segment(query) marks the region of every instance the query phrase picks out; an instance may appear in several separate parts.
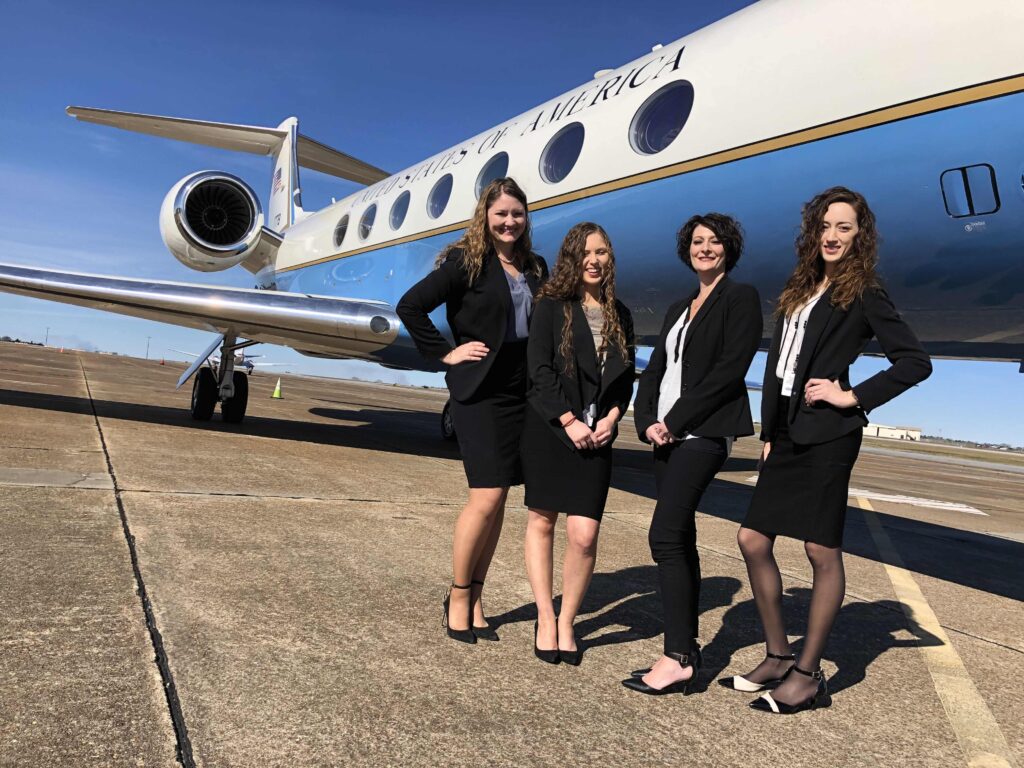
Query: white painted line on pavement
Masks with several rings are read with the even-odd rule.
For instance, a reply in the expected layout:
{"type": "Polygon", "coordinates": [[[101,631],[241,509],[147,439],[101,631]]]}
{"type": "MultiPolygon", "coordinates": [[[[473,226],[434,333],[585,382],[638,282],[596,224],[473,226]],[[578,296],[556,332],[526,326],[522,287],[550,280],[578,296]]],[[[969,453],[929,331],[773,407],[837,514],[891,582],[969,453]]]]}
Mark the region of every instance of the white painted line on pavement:
{"type": "Polygon", "coordinates": [[[913,622],[940,640],[941,644],[934,646],[921,645],[919,649],[956,738],[966,757],[968,768],[1011,768],[1015,765],[1007,742],[988,706],[978,691],[958,654],[909,570],[905,566],[872,506],[866,498],[859,496],[858,501],[896,595],[906,616],[913,622]]]}
{"type": "MultiPolygon", "coordinates": [[[[988,514],[974,507],[962,503],[952,502],[900,495],[886,494],[860,489],[850,488],[848,496],[878,501],[950,511],[955,511],[973,515],[988,516],[988,514]]],[[[745,481],[755,483],[759,475],[753,475],[745,481]]]]}

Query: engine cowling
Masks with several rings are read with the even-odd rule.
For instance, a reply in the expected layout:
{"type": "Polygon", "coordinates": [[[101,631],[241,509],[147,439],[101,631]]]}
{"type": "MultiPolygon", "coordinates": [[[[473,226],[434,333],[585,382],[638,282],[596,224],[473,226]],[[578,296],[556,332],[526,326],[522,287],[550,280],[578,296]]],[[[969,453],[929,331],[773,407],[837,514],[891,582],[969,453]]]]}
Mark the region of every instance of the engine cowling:
{"type": "Polygon", "coordinates": [[[203,171],[186,176],[171,188],[162,204],[159,218],[161,235],[167,247],[180,262],[193,269],[206,272],[222,271],[240,263],[258,246],[263,234],[264,215],[258,197],[242,179],[227,173],[215,171],[203,171]]]}

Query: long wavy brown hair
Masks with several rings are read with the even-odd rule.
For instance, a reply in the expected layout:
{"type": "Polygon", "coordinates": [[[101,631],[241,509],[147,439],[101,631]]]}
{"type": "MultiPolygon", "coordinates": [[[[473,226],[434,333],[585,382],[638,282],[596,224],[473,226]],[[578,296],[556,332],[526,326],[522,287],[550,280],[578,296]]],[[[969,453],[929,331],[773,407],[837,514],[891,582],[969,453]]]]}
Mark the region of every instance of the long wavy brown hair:
{"type": "Polygon", "coordinates": [[[856,211],[858,230],[851,249],[837,264],[831,280],[832,289],[831,302],[833,306],[845,310],[869,288],[877,286],[878,236],[875,217],[866,200],[861,194],[844,187],[838,186],[825,190],[803,206],[801,228],[795,243],[797,265],[779,297],[775,312],[777,318],[786,317],[794,313],[814,295],[825,277],[825,263],[820,254],[823,222],[829,206],[835,203],[847,203],[856,211]]]}
{"type": "Polygon", "coordinates": [[[462,264],[467,274],[468,281],[471,286],[481,273],[485,258],[495,249],[487,224],[487,212],[502,194],[507,194],[519,201],[527,212],[524,231],[513,246],[513,259],[523,272],[532,272],[537,278],[541,276],[540,262],[532,251],[531,228],[527,198],[524,192],[511,177],[496,179],[489,183],[481,193],[470,222],[461,238],[448,246],[438,255],[435,266],[440,266],[452,251],[458,249],[462,251],[462,264]]]}
{"type": "Polygon", "coordinates": [[[615,291],[615,261],[613,248],[606,232],[599,224],[589,222],[575,224],[567,233],[560,247],[551,276],[538,293],[536,299],[549,298],[562,301],[564,309],[564,322],[559,350],[564,362],[564,371],[569,377],[573,376],[573,348],[572,307],[583,297],[583,266],[587,237],[592,234],[599,234],[604,240],[608,248],[610,258],[602,278],[600,299],[603,312],[602,339],[598,353],[603,356],[611,343],[619,351],[624,360],[628,360],[626,340],[616,308],[615,291]]]}

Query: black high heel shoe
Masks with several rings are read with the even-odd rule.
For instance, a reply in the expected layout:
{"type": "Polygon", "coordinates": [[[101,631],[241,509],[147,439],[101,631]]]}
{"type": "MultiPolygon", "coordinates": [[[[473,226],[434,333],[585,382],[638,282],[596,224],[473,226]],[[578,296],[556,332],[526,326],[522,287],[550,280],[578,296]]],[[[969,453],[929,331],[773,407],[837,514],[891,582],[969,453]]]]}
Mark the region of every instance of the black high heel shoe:
{"type": "Polygon", "coordinates": [[[683,667],[689,666],[693,667],[693,673],[689,679],[672,683],[661,688],[653,688],[643,681],[641,677],[631,677],[621,682],[624,686],[635,691],[651,695],[664,695],[674,693],[681,693],[686,696],[699,690],[696,686],[702,664],[702,654],[699,645],[695,645],[694,649],[688,654],[671,653],[665,654],[674,659],[683,667]]]}
{"type": "MultiPolygon", "coordinates": [[[[651,667],[630,671],[630,676],[636,678],[641,678],[646,675],[651,671],[651,667]]],[[[699,648],[699,644],[695,637],[692,642],[694,646],[699,648]]]]}
{"type": "Polygon", "coordinates": [[[573,632],[574,641],[577,649],[573,651],[558,649],[559,657],[562,662],[572,666],[579,666],[583,655],[583,648],[580,639],[573,632]]]}
{"type": "MultiPolygon", "coordinates": [[[[790,666],[785,673],[778,678],[767,680],[762,683],[756,683],[738,675],[719,679],[718,683],[724,687],[743,692],[756,692],[773,689],[782,683],[794,667],[790,666]]],[[[766,653],[766,658],[784,661],[795,661],[795,655],[791,654],[782,655],[770,653],[766,653]]]]}
{"type": "Polygon", "coordinates": [[[560,659],[560,653],[558,649],[548,650],[540,649],[537,645],[537,639],[539,627],[539,623],[535,621],[534,653],[537,658],[546,663],[553,664],[558,664],[560,659]]]}
{"type": "Polygon", "coordinates": [[[824,708],[831,705],[831,699],[827,687],[827,680],[823,672],[820,668],[814,672],[808,672],[795,665],[789,670],[817,680],[818,684],[816,691],[807,699],[796,704],[787,704],[783,702],[776,701],[769,692],[751,702],[749,706],[753,709],[777,714],[790,715],[820,707],[824,708]]]}
{"type": "MultiPolygon", "coordinates": [[[[451,589],[471,589],[470,585],[459,585],[452,583],[450,587],[446,592],[443,601],[443,616],[442,625],[445,629],[448,637],[457,641],[469,644],[474,644],[477,642],[476,637],[471,628],[463,630],[452,629],[449,624],[449,610],[451,589]]],[[[472,624],[470,616],[470,626],[472,624]]]]}
{"type": "MultiPolygon", "coordinates": [[[[472,624],[472,630],[477,639],[491,641],[499,641],[500,639],[495,630],[489,625],[485,625],[481,627],[472,624]]],[[[472,580],[470,585],[479,585],[482,589],[484,582],[480,580],[472,580]]],[[[472,604],[472,595],[471,602],[472,604]]]]}

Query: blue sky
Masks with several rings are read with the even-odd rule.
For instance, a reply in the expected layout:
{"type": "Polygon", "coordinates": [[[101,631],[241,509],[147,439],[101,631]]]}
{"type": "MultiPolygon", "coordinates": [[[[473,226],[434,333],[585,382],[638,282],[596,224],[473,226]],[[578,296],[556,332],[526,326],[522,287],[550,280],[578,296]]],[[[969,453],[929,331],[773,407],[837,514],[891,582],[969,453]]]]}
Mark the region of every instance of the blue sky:
{"type": "MultiPolygon", "coordinates": [[[[385,169],[405,167],[591,78],[596,69],[615,67],[750,4],[741,0],[655,0],[639,5],[597,0],[586,4],[525,2],[510,4],[380,2],[200,3],[187,0],[173,4],[40,2],[8,4],[4,10],[5,44],[0,50],[0,127],[5,135],[0,158],[0,261],[128,276],[250,286],[250,276],[239,268],[216,274],[196,273],[180,265],[162,245],[156,217],[164,194],[181,176],[211,167],[240,175],[263,196],[269,184],[269,160],[77,123],[62,111],[70,104],[260,125],[276,125],[286,116],[298,115],[303,133],[385,169]]],[[[872,413],[874,422],[919,426],[930,435],[1024,445],[1024,409],[1005,406],[1021,400],[1022,377],[1014,364],[937,361],[934,376],[915,391],[872,413]]],[[[42,341],[48,326],[50,343],[143,356],[149,337],[150,357],[183,358],[169,348],[200,351],[210,342],[207,334],[100,312],[0,294],[0,334],[42,341]]],[[[438,383],[436,376],[394,372],[363,363],[311,360],[284,348],[265,346],[257,350],[294,371],[415,383],[438,383]]],[[[303,206],[314,210],[356,189],[353,184],[303,170],[303,206]]],[[[884,361],[864,359],[854,367],[854,382],[878,370],[884,361]]],[[[760,376],[764,356],[759,355],[750,375],[760,376]]]]}

